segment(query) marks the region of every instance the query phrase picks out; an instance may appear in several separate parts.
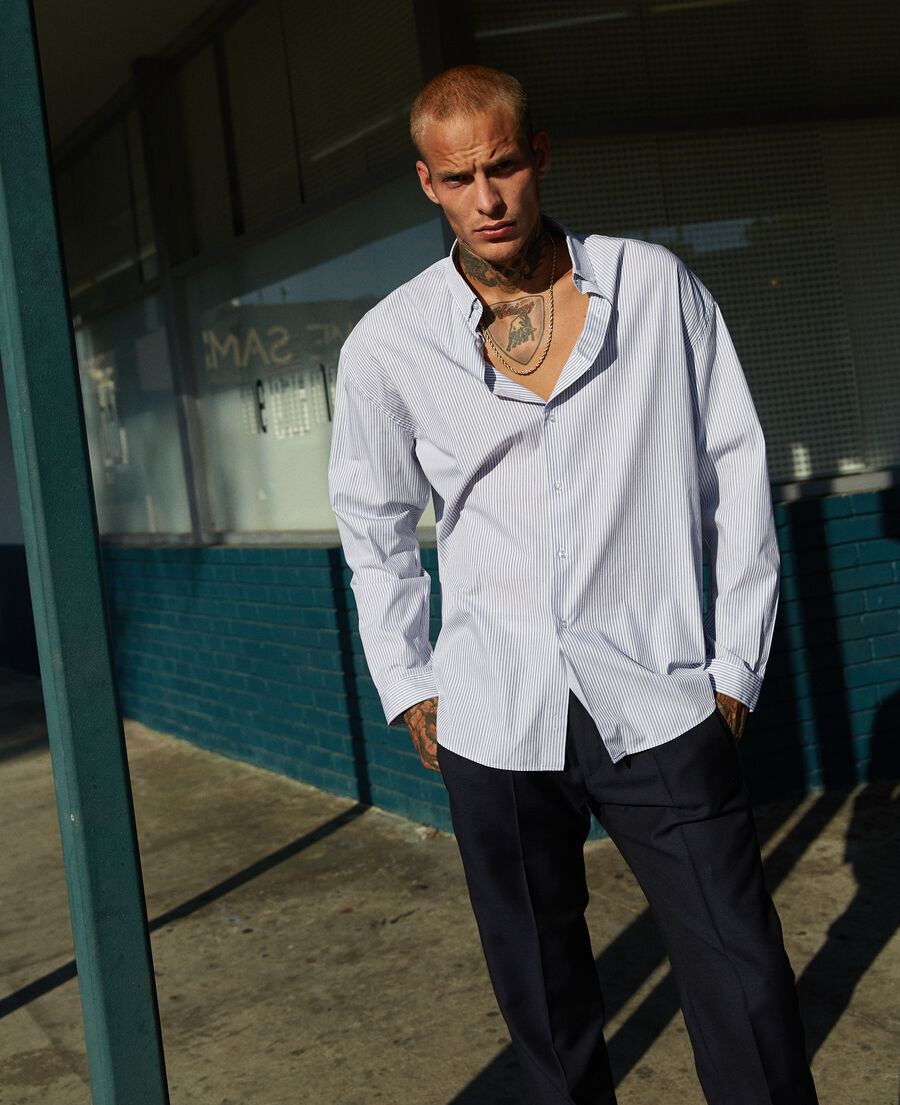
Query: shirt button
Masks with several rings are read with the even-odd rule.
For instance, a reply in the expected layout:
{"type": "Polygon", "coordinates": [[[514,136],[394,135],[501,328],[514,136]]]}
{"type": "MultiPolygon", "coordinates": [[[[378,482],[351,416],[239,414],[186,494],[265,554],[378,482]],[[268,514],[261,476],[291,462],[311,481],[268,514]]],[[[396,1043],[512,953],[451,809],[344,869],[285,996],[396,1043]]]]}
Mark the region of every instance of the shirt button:
{"type": "Polygon", "coordinates": [[[558,552],[558,557],[561,559],[565,559],[567,556],[567,551],[564,549],[560,549],[558,552]]]}
{"type": "Polygon", "coordinates": [[[556,415],[554,414],[549,414],[547,417],[546,421],[549,423],[554,423],[556,420],[556,415]]]}
{"type": "Polygon", "coordinates": [[[559,625],[560,629],[567,629],[568,627],[568,622],[565,620],[560,620],[559,625]]]}
{"type": "Polygon", "coordinates": [[[562,486],[560,482],[556,482],[553,486],[553,490],[558,493],[561,492],[562,486]]]}

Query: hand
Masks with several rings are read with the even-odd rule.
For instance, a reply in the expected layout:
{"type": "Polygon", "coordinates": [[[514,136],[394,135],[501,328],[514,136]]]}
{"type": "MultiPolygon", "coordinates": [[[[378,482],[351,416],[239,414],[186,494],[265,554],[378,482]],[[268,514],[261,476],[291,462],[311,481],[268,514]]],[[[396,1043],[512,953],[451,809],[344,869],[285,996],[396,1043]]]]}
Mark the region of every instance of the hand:
{"type": "Polygon", "coordinates": [[[404,712],[403,717],[408,727],[414,745],[424,766],[431,771],[440,771],[437,758],[436,719],[438,700],[435,696],[411,707],[404,712]]]}
{"type": "Polygon", "coordinates": [[[715,695],[717,708],[725,720],[732,732],[736,744],[741,740],[749,713],[749,708],[738,700],[717,691],[715,695]]]}

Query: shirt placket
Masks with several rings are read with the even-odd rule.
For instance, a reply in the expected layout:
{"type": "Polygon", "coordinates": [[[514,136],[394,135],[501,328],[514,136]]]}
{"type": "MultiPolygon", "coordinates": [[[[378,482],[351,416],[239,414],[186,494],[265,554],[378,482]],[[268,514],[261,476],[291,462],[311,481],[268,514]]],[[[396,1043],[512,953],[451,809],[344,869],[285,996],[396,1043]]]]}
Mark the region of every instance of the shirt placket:
{"type": "MultiPolygon", "coordinates": [[[[567,501],[568,482],[566,478],[565,451],[566,412],[562,404],[552,401],[544,407],[542,432],[547,477],[544,493],[550,498],[548,503],[551,576],[550,594],[551,610],[561,656],[565,664],[566,636],[571,623],[572,613],[567,604],[570,600],[574,553],[567,518],[570,505],[567,501]]],[[[561,758],[566,738],[567,716],[567,690],[562,690],[550,704],[550,742],[561,758]]]]}
{"type": "Polygon", "coordinates": [[[553,545],[553,580],[551,592],[552,611],[558,633],[563,634],[569,628],[571,614],[566,605],[572,568],[573,551],[566,523],[567,507],[566,496],[565,467],[563,463],[564,443],[564,410],[559,404],[550,403],[544,409],[543,439],[547,470],[547,493],[549,497],[550,532],[553,545]]]}

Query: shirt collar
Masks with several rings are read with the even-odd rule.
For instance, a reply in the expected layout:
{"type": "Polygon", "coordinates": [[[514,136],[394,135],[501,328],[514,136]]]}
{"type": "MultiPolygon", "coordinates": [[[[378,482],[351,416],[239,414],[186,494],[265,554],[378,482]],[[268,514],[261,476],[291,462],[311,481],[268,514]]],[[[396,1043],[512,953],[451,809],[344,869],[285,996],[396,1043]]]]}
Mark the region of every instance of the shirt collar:
{"type": "MultiPolygon", "coordinates": [[[[616,270],[616,258],[611,256],[602,260],[608,261],[600,272],[586,249],[584,238],[572,235],[559,221],[544,214],[545,220],[564,236],[572,263],[572,277],[579,292],[598,295],[612,302],[614,297],[614,286],[616,270]]],[[[459,241],[455,241],[443,263],[448,288],[473,334],[478,330],[482,314],[482,303],[457,268],[455,260],[459,241]]]]}
{"type": "Polygon", "coordinates": [[[455,241],[449,253],[443,262],[445,278],[452,297],[457,304],[471,331],[476,333],[482,314],[482,304],[478,297],[457,268],[455,261],[459,241],[455,241]]]}

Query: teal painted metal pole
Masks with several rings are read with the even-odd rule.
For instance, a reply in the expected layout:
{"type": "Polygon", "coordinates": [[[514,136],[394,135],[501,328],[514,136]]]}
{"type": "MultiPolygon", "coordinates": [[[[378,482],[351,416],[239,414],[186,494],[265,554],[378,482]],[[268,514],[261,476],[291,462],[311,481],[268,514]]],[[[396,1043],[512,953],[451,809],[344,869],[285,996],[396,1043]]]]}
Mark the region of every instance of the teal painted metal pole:
{"type": "Polygon", "coordinates": [[[32,12],[28,0],[0,0],[0,354],[5,380],[43,684],[94,1105],[167,1105],[168,1097],[128,769],[109,644],[96,525],[72,333],[60,254],[32,12]]]}

